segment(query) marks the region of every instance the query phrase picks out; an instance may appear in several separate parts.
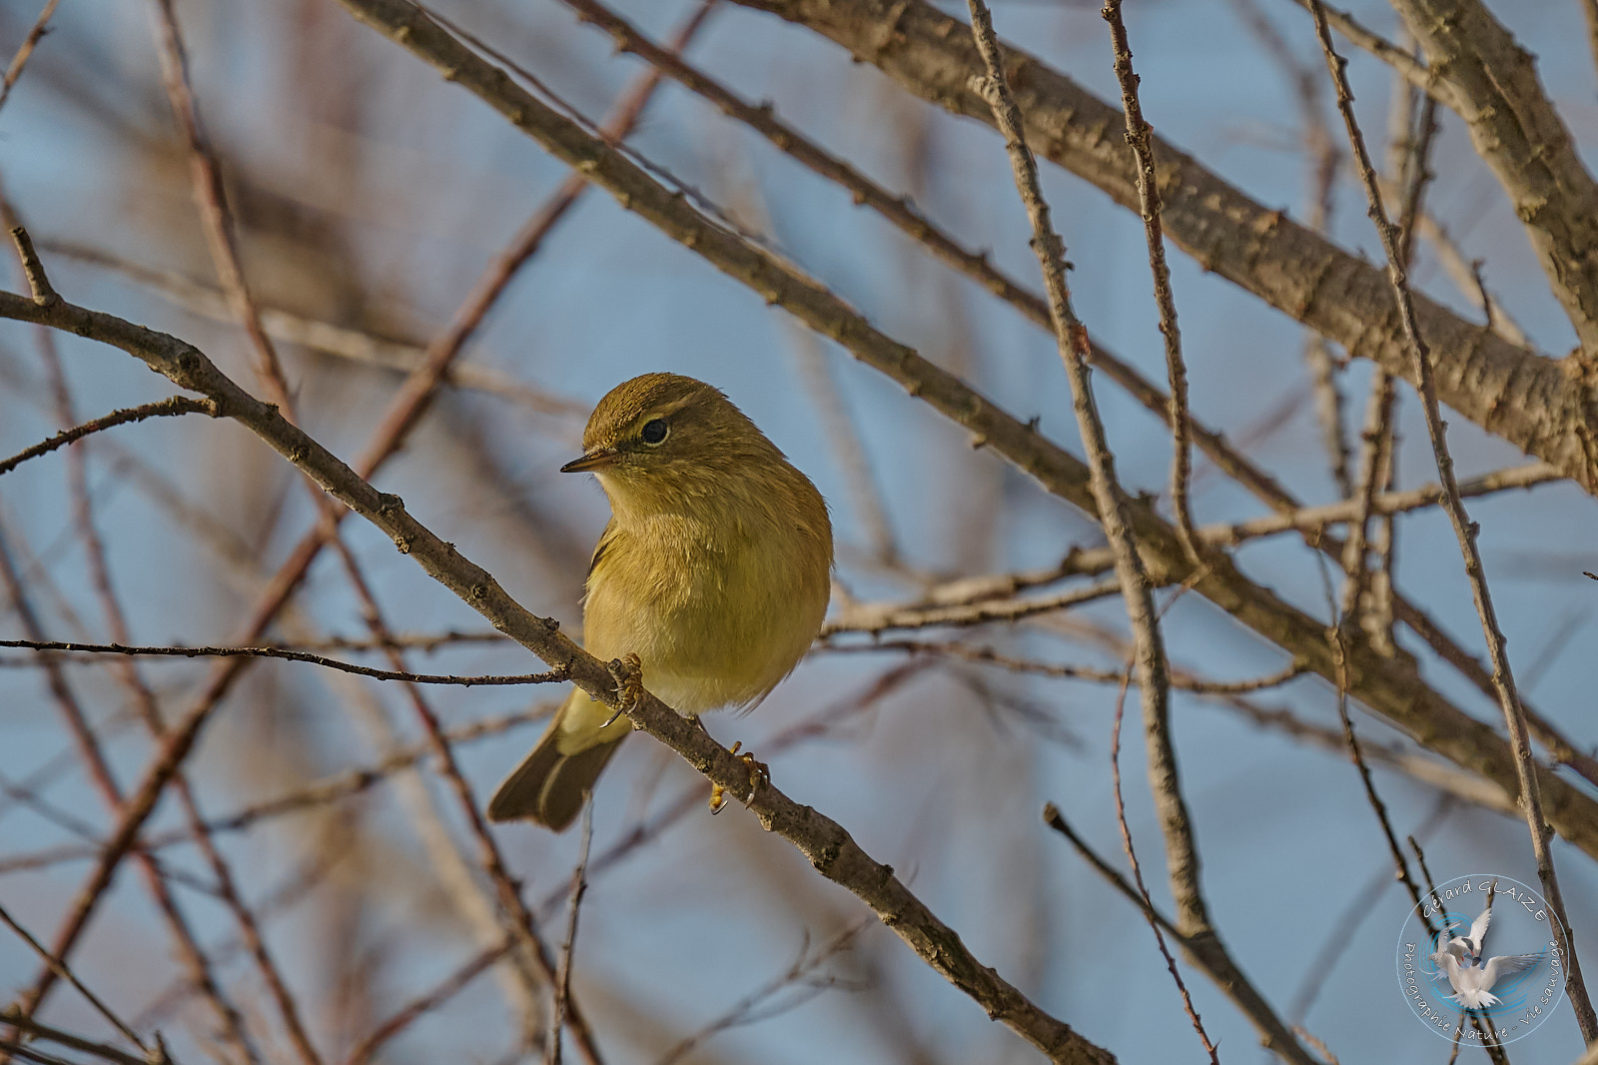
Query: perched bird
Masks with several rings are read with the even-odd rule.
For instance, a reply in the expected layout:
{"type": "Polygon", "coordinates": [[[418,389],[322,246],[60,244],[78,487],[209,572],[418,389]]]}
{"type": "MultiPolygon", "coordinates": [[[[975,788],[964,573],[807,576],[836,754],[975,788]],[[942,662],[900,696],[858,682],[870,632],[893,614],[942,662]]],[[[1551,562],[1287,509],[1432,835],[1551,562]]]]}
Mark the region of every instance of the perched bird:
{"type": "MultiPolygon", "coordinates": [[[[675,374],[651,373],[621,383],[600,400],[584,430],[582,456],[562,467],[562,472],[594,472],[608,498],[613,513],[592,555],[585,589],[583,645],[603,661],[637,655],[644,686],[687,717],[723,707],[753,708],[792,670],[820,630],[829,599],[833,541],[826,506],[818,491],[723,393],[701,381],[675,374]]],[[[572,823],[600,773],[631,728],[630,723],[577,689],[565,701],[536,747],[499,787],[486,811],[492,820],[530,819],[558,832],[572,823]]]]}

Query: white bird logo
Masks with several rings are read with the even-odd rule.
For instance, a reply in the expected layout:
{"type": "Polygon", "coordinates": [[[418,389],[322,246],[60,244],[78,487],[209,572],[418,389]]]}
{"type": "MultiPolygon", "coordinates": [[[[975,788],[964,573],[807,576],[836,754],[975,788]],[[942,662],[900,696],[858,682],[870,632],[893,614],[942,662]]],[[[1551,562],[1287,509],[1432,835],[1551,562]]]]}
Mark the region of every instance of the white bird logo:
{"type": "Polygon", "coordinates": [[[1481,957],[1484,939],[1491,919],[1491,902],[1489,898],[1488,906],[1471,925],[1467,934],[1449,937],[1454,927],[1452,923],[1439,937],[1439,949],[1429,956],[1438,966],[1438,978],[1446,977],[1455,992],[1450,999],[1467,1008],[1480,1009],[1497,1005],[1501,999],[1491,991],[1499,980],[1507,976],[1523,972],[1537,965],[1543,958],[1543,953],[1495,956],[1484,961],[1481,957]]]}

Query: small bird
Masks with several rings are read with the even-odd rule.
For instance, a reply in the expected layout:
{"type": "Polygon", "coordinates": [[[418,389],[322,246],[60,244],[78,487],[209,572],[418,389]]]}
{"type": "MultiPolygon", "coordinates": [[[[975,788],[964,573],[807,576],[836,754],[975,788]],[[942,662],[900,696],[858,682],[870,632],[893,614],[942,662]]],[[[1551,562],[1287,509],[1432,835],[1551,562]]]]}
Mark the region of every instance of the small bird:
{"type": "MultiPolygon", "coordinates": [[[[583,454],[560,469],[595,474],[613,510],[590,561],[584,600],[583,646],[602,661],[636,656],[644,686],[686,717],[727,706],[750,710],[793,670],[818,633],[828,606],[833,547],[826,504],[817,489],[722,392],[691,377],[655,372],[622,382],[600,400],[583,431],[583,454]]],[[[528,819],[560,832],[574,820],[597,778],[632,725],[579,688],[571,693],[532,752],[502,783],[487,806],[491,821],[528,819]]]]}

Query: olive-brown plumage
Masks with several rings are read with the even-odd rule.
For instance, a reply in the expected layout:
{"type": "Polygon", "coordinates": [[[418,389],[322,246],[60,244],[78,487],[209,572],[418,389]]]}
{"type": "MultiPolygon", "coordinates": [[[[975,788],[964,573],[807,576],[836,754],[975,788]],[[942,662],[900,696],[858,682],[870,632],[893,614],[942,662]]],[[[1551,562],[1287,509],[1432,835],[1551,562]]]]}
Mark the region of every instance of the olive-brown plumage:
{"type": "MultiPolygon", "coordinates": [[[[636,653],[642,662],[644,686],[687,717],[722,707],[752,708],[792,670],[820,629],[829,597],[832,539],[825,503],[816,489],[724,394],[703,382],[677,374],[653,373],[624,382],[599,401],[583,433],[584,454],[562,470],[595,472],[611,504],[612,516],[593,553],[585,593],[583,643],[588,652],[606,660],[636,653]]],[[[631,730],[625,718],[605,725],[613,712],[578,689],[570,695],[535,748],[501,785],[487,807],[491,820],[530,819],[558,831],[570,824],[614,750],[631,730]]]]}

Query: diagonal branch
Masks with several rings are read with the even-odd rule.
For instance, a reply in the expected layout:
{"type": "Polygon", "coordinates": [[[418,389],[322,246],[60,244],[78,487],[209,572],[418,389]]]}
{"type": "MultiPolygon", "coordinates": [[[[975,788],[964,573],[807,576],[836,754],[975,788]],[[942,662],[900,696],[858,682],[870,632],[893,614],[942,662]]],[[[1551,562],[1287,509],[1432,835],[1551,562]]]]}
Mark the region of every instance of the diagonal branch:
{"type": "MultiPolygon", "coordinates": [[[[1165,235],[1200,263],[1361,358],[1368,358],[1395,375],[1419,383],[1381,270],[1249,197],[1173,145],[1153,137],[1165,235]]],[[[1582,441],[1590,416],[1558,363],[1510,343],[1421,296],[1415,296],[1416,317],[1437,354],[1436,385],[1439,399],[1480,427],[1557,466],[1597,493],[1598,485],[1588,484],[1582,441]]],[[[805,26],[845,47],[856,59],[873,64],[905,89],[954,113],[992,124],[989,106],[970,86],[984,68],[962,25],[923,0],[737,0],[805,26]]],[[[1005,66],[1035,149],[1131,210],[1137,208],[1136,161],[1118,131],[1125,125],[1121,111],[1024,51],[1005,46],[1005,66]]]]}
{"type": "Polygon", "coordinates": [[[1394,0],[1393,5],[1425,50],[1433,76],[1449,88],[1445,101],[1464,118],[1476,151],[1497,176],[1526,230],[1551,285],[1575,328],[1589,373],[1598,357],[1598,183],[1583,164],[1572,137],[1537,76],[1534,59],[1478,0],[1394,0]]]}
{"type": "Polygon", "coordinates": [[[211,413],[210,406],[203,401],[187,397],[173,397],[132,408],[119,409],[101,417],[66,429],[10,458],[0,461],[0,475],[8,473],[24,462],[55,450],[91,434],[118,426],[153,418],[179,416],[191,413],[211,413]]]}

